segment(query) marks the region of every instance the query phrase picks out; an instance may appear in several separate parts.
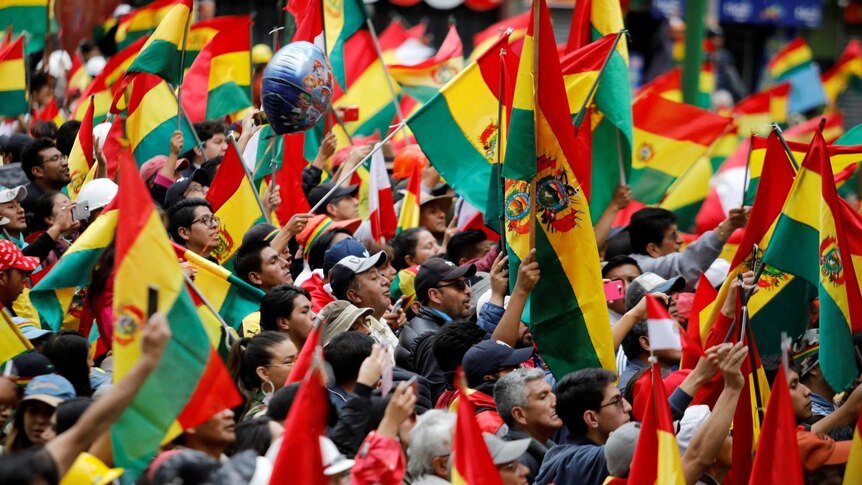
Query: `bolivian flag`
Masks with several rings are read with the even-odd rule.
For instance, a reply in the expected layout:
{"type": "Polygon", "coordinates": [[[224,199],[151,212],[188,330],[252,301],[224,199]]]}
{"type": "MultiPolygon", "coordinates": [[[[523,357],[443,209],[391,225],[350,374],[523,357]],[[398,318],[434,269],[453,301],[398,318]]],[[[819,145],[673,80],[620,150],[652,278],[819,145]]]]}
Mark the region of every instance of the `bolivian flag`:
{"type": "Polygon", "coordinates": [[[862,248],[858,238],[862,235],[862,221],[857,213],[837,195],[833,178],[828,175],[830,167],[828,148],[819,132],[813,140],[777,222],[772,238],[774,242],[767,248],[764,259],[767,263],[799,277],[817,287],[820,301],[820,318],[821,340],[820,365],[826,379],[834,389],[844,389],[851,384],[856,375],[851,333],[862,329],[862,294],[859,287],[857,268],[862,269],[862,248]]]}
{"type": "Polygon", "coordinates": [[[30,293],[30,299],[44,321],[55,331],[64,328],[75,330],[79,329],[86,294],[83,290],[90,284],[92,271],[107,246],[113,243],[117,220],[116,206],[112,202],[96,219],[73,243],[51,267],[30,293]]]}
{"type": "Polygon", "coordinates": [[[62,125],[64,121],[63,116],[56,102],[56,98],[52,96],[46,105],[41,109],[34,107],[32,111],[33,119],[38,121],[53,122],[58,127],[62,125]]]}
{"type": "Polygon", "coordinates": [[[401,202],[400,212],[397,223],[396,235],[404,230],[419,226],[420,216],[421,182],[422,168],[418,163],[413,166],[412,172],[408,181],[407,189],[401,202]]]}
{"type": "Polygon", "coordinates": [[[265,220],[255,196],[255,190],[245,173],[242,160],[234,147],[229,147],[216,173],[206,197],[211,204],[214,215],[221,219],[221,225],[219,229],[219,245],[212,253],[223,266],[229,263],[232,268],[232,259],[240,245],[244,234],[254,225],[265,220]]]}
{"type": "Polygon", "coordinates": [[[834,106],[838,98],[846,89],[851,80],[859,80],[862,76],[862,45],[858,39],[851,39],[845,48],[841,56],[834,66],[821,75],[821,80],[826,97],[830,106],[834,106]]]}
{"type": "Polygon", "coordinates": [[[77,200],[78,195],[83,184],[94,178],[95,172],[93,169],[94,165],[93,123],[94,113],[94,103],[89,103],[83,120],[80,126],[74,143],[68,158],[68,162],[71,180],[67,186],[67,193],[71,200],[77,200]]]}
{"type": "Polygon", "coordinates": [[[120,168],[119,213],[116,236],[115,277],[113,303],[117,321],[113,338],[114,381],[118,382],[128,373],[140,357],[141,326],[146,324],[148,303],[148,284],[158,288],[157,308],[166,314],[172,335],[156,370],[149,376],[131,404],[111,429],[116,465],[124,467],[131,480],[144,470],[162,443],[174,437],[184,429],[196,426],[223,409],[238,405],[242,400],[221,358],[212,344],[185,286],[183,275],[160,217],[153,204],[147,202],[150,196],[133,163],[124,159],[120,168]]]}
{"type": "Polygon", "coordinates": [[[471,63],[408,119],[408,126],[431,163],[457,192],[481,212],[486,213],[488,201],[488,187],[497,158],[498,144],[505,141],[505,137],[500,137],[497,114],[500,101],[499,84],[501,70],[509,66],[516,67],[518,63],[508,60],[512,53],[507,50],[505,65],[501,59],[500,50],[508,46],[507,37],[498,37],[492,46],[487,47],[484,54],[471,63]]]}
{"type": "Polygon", "coordinates": [[[137,40],[150,34],[157,28],[160,23],[169,13],[172,8],[180,3],[184,3],[187,0],[157,0],[143,7],[133,10],[119,19],[115,39],[118,49],[124,49],[137,40]]]}
{"type": "Polygon", "coordinates": [[[174,5],[149,38],[138,56],[128,68],[128,73],[139,72],[155,74],[161,77],[173,85],[178,84],[182,71],[180,61],[184,38],[187,36],[192,14],[192,0],[182,0],[174,5]]]}
{"type": "MultiPolygon", "coordinates": [[[[192,24],[189,31],[186,45],[185,68],[189,69],[194,61],[207,43],[209,43],[219,32],[232,30],[245,25],[249,25],[251,21],[249,16],[221,16],[206,20],[192,24]]],[[[250,43],[250,37],[243,42],[246,44],[250,43]]]]}
{"type": "Polygon", "coordinates": [[[806,41],[802,37],[798,37],[789,43],[770,60],[768,64],[768,69],[771,77],[778,82],[784,81],[794,74],[808,67],[813,61],[813,55],[811,50],[806,41]]]}
{"type": "Polygon", "coordinates": [[[601,288],[601,270],[589,208],[572,165],[586,162],[576,157],[574,132],[568,107],[560,102],[566,95],[547,6],[542,0],[536,0],[531,15],[539,15],[538,32],[534,32],[532,19],[525,39],[517,77],[503,173],[506,177],[519,179],[507,181],[505,210],[507,222],[506,239],[510,249],[510,271],[517,272],[520,262],[530,254],[531,225],[535,227],[535,258],[543,272],[543,278],[530,296],[529,308],[524,317],[545,360],[558,378],[580,368],[599,367],[615,370],[614,352],[605,300],[601,288]],[[533,178],[542,197],[537,200],[536,221],[531,221],[529,182],[533,178]],[[533,73],[534,59],[541,72],[533,73]],[[539,83],[533,90],[536,75],[539,83]]]}
{"type": "Polygon", "coordinates": [[[387,66],[393,79],[398,82],[406,93],[418,101],[423,103],[429,100],[437,93],[439,89],[463,69],[463,47],[455,25],[450,25],[447,35],[435,56],[431,58],[414,65],[406,65],[396,64],[387,66]]]}
{"type": "Polygon", "coordinates": [[[707,150],[717,138],[723,134],[731,119],[685,104],[677,103],[652,94],[647,94],[637,99],[633,107],[635,151],[630,181],[633,199],[646,204],[654,204],[660,201],[670,185],[691,167],[707,150]]]}
{"type": "Polygon", "coordinates": [[[0,307],[0,364],[2,364],[18,355],[33,349],[33,347],[29,340],[22,334],[19,328],[13,321],[8,318],[8,314],[5,308],[0,307]]]}
{"type": "Polygon", "coordinates": [[[651,367],[649,375],[651,382],[647,399],[648,406],[643,419],[628,477],[628,483],[639,484],[671,484],[682,485],[686,483],[681,464],[679,449],[676,440],[673,422],[659,366],[656,362],[651,367]]]}
{"type": "Polygon", "coordinates": [[[802,463],[799,449],[793,399],[791,397],[784,366],[780,365],[775,377],[763,423],[762,436],[759,441],[752,468],[750,483],[771,483],[800,484],[804,483],[802,463]]]}
{"type": "Polygon", "coordinates": [[[0,116],[15,117],[28,112],[26,68],[23,47],[24,36],[22,35],[15,41],[0,49],[0,116]]]}
{"type": "Polygon", "coordinates": [[[66,87],[67,98],[76,93],[80,94],[85,91],[92,81],[92,79],[87,72],[84,64],[77,52],[72,58],[72,66],[68,74],[67,89],[66,87]]]}
{"type": "Polygon", "coordinates": [[[83,92],[79,102],[74,111],[71,118],[79,121],[83,120],[90,97],[94,99],[95,104],[94,115],[94,123],[100,123],[110,111],[112,100],[114,96],[114,88],[120,88],[117,82],[121,80],[147,40],[143,36],[110,58],[103,69],[93,80],[83,92]]]}
{"type": "Polygon", "coordinates": [[[753,131],[757,134],[766,134],[770,129],[770,123],[785,123],[787,120],[790,83],[782,83],[766,90],[751,95],[741,100],[734,108],[732,112],[739,132],[745,134],[753,131]]]}
{"type": "Polygon", "coordinates": [[[53,18],[53,13],[49,11],[49,0],[0,0],[0,29],[4,29],[8,26],[12,26],[12,30],[14,34],[26,35],[28,40],[25,47],[27,55],[43,50],[45,46],[44,42],[48,16],[51,15],[52,31],[56,31],[56,23],[53,18]]]}
{"type": "Polygon", "coordinates": [[[250,87],[251,83],[250,46],[250,21],[248,17],[241,17],[232,29],[218,32],[205,46],[183,79],[183,94],[182,103],[185,111],[191,121],[195,123],[210,119],[217,119],[251,106],[250,87]]]}
{"type": "Polygon", "coordinates": [[[529,20],[529,12],[525,12],[512,18],[505,19],[492,25],[473,36],[473,50],[468,59],[474,60],[489,51],[493,45],[497,43],[502,33],[506,32],[509,28],[513,30],[508,36],[509,42],[513,43],[525,37],[529,20]]]}
{"type": "Polygon", "coordinates": [[[681,84],[681,68],[675,67],[656,77],[651,81],[641,87],[637,94],[639,96],[648,93],[656,94],[666,99],[677,102],[683,102],[681,84]]]}
{"type": "MultiPolygon", "coordinates": [[[[130,144],[130,149],[139,167],[155,155],[168,155],[169,147],[166,142],[177,128],[178,106],[173,93],[165,81],[154,75],[140,72],[131,77],[130,86],[125,92],[129,93],[126,107],[128,112],[125,128],[130,144]]],[[[184,139],[183,153],[194,146],[194,135],[193,128],[183,116],[181,122],[184,139]]]]}

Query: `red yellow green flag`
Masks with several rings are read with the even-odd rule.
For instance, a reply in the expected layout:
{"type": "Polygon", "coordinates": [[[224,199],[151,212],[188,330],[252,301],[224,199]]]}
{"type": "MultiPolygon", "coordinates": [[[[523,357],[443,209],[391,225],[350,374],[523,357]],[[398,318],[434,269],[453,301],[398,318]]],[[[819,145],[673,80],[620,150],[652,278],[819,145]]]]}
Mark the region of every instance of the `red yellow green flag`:
{"type": "Polygon", "coordinates": [[[653,363],[650,370],[651,382],[647,399],[649,406],[644,415],[628,478],[628,483],[639,484],[671,484],[682,485],[686,483],[681,464],[679,449],[676,440],[673,422],[659,365],[653,363]]]}
{"type": "Polygon", "coordinates": [[[120,88],[121,84],[116,83],[121,80],[147,40],[146,36],[142,37],[110,58],[104,68],[93,80],[81,95],[80,101],[73,112],[72,119],[81,121],[86,111],[87,105],[92,97],[95,104],[94,117],[94,123],[100,123],[110,111],[112,101],[116,89],[120,88]]]}
{"type": "Polygon", "coordinates": [[[19,328],[9,317],[8,310],[0,306],[0,336],[0,365],[20,354],[34,349],[29,340],[22,334],[19,328]]]}
{"type": "Polygon", "coordinates": [[[254,225],[264,220],[264,216],[257,201],[254,188],[245,173],[243,163],[234,147],[229,147],[218,169],[207,194],[207,200],[211,203],[214,215],[222,220],[219,230],[219,246],[212,253],[222,265],[229,263],[228,268],[232,266],[232,259],[242,240],[244,234],[254,225]]]}
{"type": "Polygon", "coordinates": [[[769,61],[768,66],[769,73],[773,79],[779,82],[786,80],[795,73],[809,66],[813,60],[813,55],[811,50],[806,41],[802,37],[798,37],[790,42],[769,61]]]}
{"type": "Polygon", "coordinates": [[[553,373],[559,378],[572,371],[587,367],[602,367],[615,370],[614,352],[604,295],[601,289],[601,272],[595,236],[590,219],[590,210],[573,167],[585,161],[576,156],[574,133],[568,106],[560,102],[566,95],[547,7],[543,0],[536,0],[531,15],[538,15],[538,31],[534,30],[532,20],[525,40],[518,72],[503,170],[506,177],[520,179],[506,181],[505,213],[507,222],[506,237],[510,249],[510,271],[516,272],[521,262],[531,250],[531,227],[535,228],[535,256],[544,276],[530,296],[529,308],[524,315],[538,347],[553,373]],[[527,180],[535,179],[537,194],[535,216],[530,209],[532,195],[527,180]],[[534,57],[539,56],[536,63],[541,72],[533,73],[534,57]],[[538,90],[534,92],[534,76],[538,76],[538,90]]]}
{"type": "Polygon", "coordinates": [[[26,68],[23,48],[24,36],[20,36],[16,41],[9,43],[0,49],[0,116],[13,117],[27,113],[29,108],[26,91],[27,91],[26,68]]]}
{"type": "Polygon", "coordinates": [[[72,58],[72,66],[69,71],[66,91],[67,99],[73,95],[77,96],[85,91],[92,81],[91,77],[87,72],[84,64],[77,52],[72,58]]]}
{"type": "Polygon", "coordinates": [[[788,106],[788,100],[791,86],[789,82],[785,82],[763,91],[751,95],[741,100],[732,111],[739,133],[748,133],[753,130],[756,134],[766,134],[770,129],[770,123],[783,123],[787,122],[788,106]]]}
{"type": "Polygon", "coordinates": [[[49,5],[54,6],[50,0],[0,0],[0,30],[11,26],[11,33],[28,37],[25,47],[27,55],[44,50],[45,45],[46,27],[55,33],[57,28],[53,15],[52,9],[49,9],[49,5]],[[47,24],[49,15],[51,24],[47,24]]]}
{"type": "Polygon", "coordinates": [[[414,165],[408,182],[407,189],[401,202],[400,212],[397,224],[396,234],[404,230],[419,226],[420,216],[421,181],[422,169],[418,163],[414,165]]]}
{"type": "MultiPolygon", "coordinates": [[[[236,16],[221,16],[193,23],[190,27],[186,44],[185,69],[189,69],[206,44],[210,42],[219,32],[232,30],[250,22],[250,16],[238,15],[236,16]]],[[[250,43],[250,39],[246,39],[246,43],[250,43]]]]}
{"type": "Polygon", "coordinates": [[[848,43],[839,59],[834,66],[821,75],[821,79],[826,97],[830,106],[834,106],[837,102],[838,98],[846,89],[851,80],[859,80],[862,76],[862,43],[857,39],[851,39],[848,43]]]}
{"type": "Polygon", "coordinates": [[[139,39],[152,33],[175,5],[187,0],[156,0],[148,5],[133,10],[119,19],[115,36],[115,40],[119,49],[124,49],[139,39]]]}
{"type": "Polygon", "coordinates": [[[450,25],[447,35],[435,56],[431,58],[414,65],[406,65],[396,64],[387,66],[393,79],[399,83],[405,92],[416,100],[423,103],[431,99],[439,90],[445,84],[463,69],[463,47],[455,25],[450,25]]]}
{"type": "Polygon", "coordinates": [[[183,107],[190,120],[194,123],[210,119],[218,119],[251,106],[250,89],[251,82],[250,49],[250,17],[239,17],[232,29],[218,32],[203,48],[183,79],[183,107]]]}
{"type": "MultiPolygon", "coordinates": [[[[502,485],[502,480],[489,452],[476,418],[476,412],[473,405],[469,399],[458,399],[456,423],[452,446],[452,471],[451,476],[453,485],[502,485]]],[[[469,392],[462,372],[459,368],[455,381],[458,383],[460,394],[465,397],[469,392]]]]}
{"type": "Polygon", "coordinates": [[[74,144],[68,157],[68,161],[71,180],[67,186],[67,192],[71,200],[76,200],[82,186],[88,181],[93,179],[95,174],[93,170],[94,164],[93,126],[94,110],[94,105],[92,102],[88,104],[87,110],[79,128],[74,144]]]}
{"type": "Polygon", "coordinates": [[[195,307],[186,289],[183,274],[158,213],[149,201],[149,192],[137,172],[137,167],[129,160],[122,160],[120,168],[120,184],[116,238],[115,274],[113,304],[117,320],[113,337],[114,378],[117,382],[130,370],[140,355],[140,327],[146,324],[148,306],[148,284],[158,290],[157,309],[166,314],[172,336],[154,373],[148,378],[130,406],[112,428],[112,438],[117,465],[122,466],[131,479],[144,470],[162,442],[171,439],[184,429],[198,425],[219,411],[240,404],[241,398],[217,351],[211,344],[208,334],[197,315],[195,307]]]}
{"type": "Polygon", "coordinates": [[[33,119],[37,121],[51,121],[58,127],[63,124],[64,118],[56,102],[56,98],[52,96],[46,105],[40,109],[35,107],[33,109],[33,119]]]}
{"type": "Polygon", "coordinates": [[[674,181],[685,173],[725,131],[732,120],[690,105],[674,102],[653,94],[645,94],[637,99],[632,108],[634,127],[635,154],[632,164],[632,172],[629,181],[634,199],[646,204],[657,204],[674,181]]]}
{"type": "Polygon", "coordinates": [[[637,96],[648,93],[656,94],[666,99],[677,102],[683,102],[681,84],[681,68],[675,67],[665,73],[658,76],[648,83],[644,84],[637,93],[637,96]]]}
{"type": "Polygon", "coordinates": [[[184,48],[184,42],[187,38],[192,14],[192,0],[179,0],[161,21],[155,31],[148,39],[137,57],[128,68],[128,73],[139,72],[155,74],[161,77],[173,85],[178,84],[181,77],[183,68],[180,64],[181,53],[184,48]]]}

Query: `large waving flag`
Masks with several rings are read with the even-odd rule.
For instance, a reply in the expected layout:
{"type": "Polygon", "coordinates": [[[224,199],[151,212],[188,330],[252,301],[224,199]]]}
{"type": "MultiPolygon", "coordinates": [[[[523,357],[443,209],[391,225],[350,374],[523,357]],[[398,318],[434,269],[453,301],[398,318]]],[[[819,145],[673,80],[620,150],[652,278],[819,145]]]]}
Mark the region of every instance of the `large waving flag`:
{"type": "MultiPolygon", "coordinates": [[[[606,67],[596,93],[596,105],[598,112],[602,114],[593,130],[592,139],[592,154],[593,166],[591,174],[590,211],[597,219],[611,201],[614,191],[620,182],[620,164],[622,163],[627,177],[631,166],[633,149],[632,100],[628,69],[629,61],[627,44],[623,38],[618,44],[606,67]]],[[[624,29],[622,11],[619,0],[585,0],[577,2],[573,10],[572,25],[567,46],[568,53],[608,34],[615,34],[624,29]]]]}
{"type": "Polygon", "coordinates": [[[708,149],[716,139],[723,134],[730,123],[730,119],[690,105],[674,102],[652,94],[645,94],[637,99],[632,108],[634,132],[635,155],[632,162],[632,172],[629,181],[634,199],[646,204],[658,203],[672,183],[686,172],[708,149]]]}
{"type": "Polygon", "coordinates": [[[218,32],[203,48],[183,79],[183,92],[182,105],[190,120],[194,123],[210,119],[218,119],[251,106],[250,87],[251,83],[250,48],[250,17],[238,17],[232,29],[218,32]]]}
{"type": "Polygon", "coordinates": [[[90,102],[88,106],[87,110],[80,126],[74,143],[68,158],[68,163],[71,180],[67,186],[67,191],[71,200],[77,200],[77,197],[83,184],[93,179],[95,175],[94,166],[93,120],[94,118],[94,103],[90,102]]]}
{"type": "Polygon", "coordinates": [[[399,83],[405,92],[416,100],[423,103],[431,99],[439,90],[445,84],[463,69],[463,47],[455,25],[450,25],[448,33],[436,55],[431,58],[414,65],[387,65],[392,78],[399,83]]]}
{"type": "Polygon", "coordinates": [[[798,37],[790,42],[769,61],[768,68],[771,77],[778,82],[784,81],[789,78],[794,74],[808,67],[813,61],[813,55],[811,50],[806,41],[802,37],[798,37]]]}
{"type": "Polygon", "coordinates": [[[752,94],[740,101],[733,109],[733,114],[739,132],[745,134],[753,130],[756,134],[763,134],[769,131],[771,123],[786,123],[788,113],[788,100],[791,87],[789,83],[782,83],[763,91],[752,94]]]}
{"type": "Polygon", "coordinates": [[[139,39],[147,36],[155,31],[159,24],[169,13],[176,4],[186,1],[184,0],[156,0],[148,5],[133,10],[119,19],[115,36],[115,40],[119,49],[124,49],[139,39]]]}
{"type": "Polygon", "coordinates": [[[396,234],[404,230],[419,226],[420,216],[421,182],[422,168],[417,162],[413,167],[411,174],[408,181],[407,188],[401,203],[400,211],[397,223],[396,234]]]}
{"type": "Polygon", "coordinates": [[[686,483],[682,469],[678,445],[676,441],[673,422],[659,366],[657,363],[652,365],[650,370],[651,384],[647,401],[651,404],[645,413],[630,469],[628,483],[639,484],[671,484],[682,485],[686,483]]]}
{"type": "Polygon", "coordinates": [[[155,74],[161,77],[173,85],[178,84],[182,74],[183,68],[180,64],[181,53],[184,48],[184,39],[187,39],[192,13],[192,0],[181,0],[174,5],[149,38],[140,53],[128,69],[129,73],[138,72],[155,74]]]}
{"type": "Polygon", "coordinates": [[[183,274],[169,241],[166,231],[134,164],[125,159],[120,168],[113,305],[117,321],[113,337],[114,373],[115,383],[128,373],[140,355],[140,326],[146,324],[148,301],[148,284],[158,289],[158,309],[166,314],[172,335],[157,368],[148,378],[130,406],[112,428],[115,461],[133,478],[145,469],[162,442],[175,436],[182,430],[200,424],[217,412],[241,404],[241,398],[221,358],[211,343],[208,334],[197,315],[195,306],[186,290],[183,274]]]}
{"type": "Polygon", "coordinates": [[[211,252],[223,266],[230,262],[240,245],[244,234],[254,225],[265,220],[264,216],[257,201],[254,188],[246,175],[242,160],[234,147],[229,147],[222,162],[219,166],[206,197],[212,205],[212,210],[215,216],[221,218],[221,224],[219,230],[219,246],[211,252]]]}
{"type": "Polygon", "coordinates": [[[96,219],[71,245],[30,292],[30,299],[44,321],[55,331],[64,328],[75,330],[84,329],[90,322],[81,323],[86,293],[83,289],[89,286],[93,269],[107,246],[113,243],[117,222],[117,213],[115,205],[111,203],[96,219]]]}
{"type": "Polygon", "coordinates": [[[758,444],[749,484],[779,483],[783,485],[802,485],[804,481],[797,439],[797,431],[793,405],[783,364],[779,369],[774,381],[764,419],[761,437],[758,444]]]}
{"type": "Polygon", "coordinates": [[[829,105],[833,106],[837,103],[838,98],[847,88],[851,81],[856,81],[857,85],[862,76],[862,43],[857,39],[851,39],[848,43],[839,59],[834,66],[821,75],[821,79],[826,97],[829,105]]]}
{"type": "Polygon", "coordinates": [[[534,32],[531,21],[520,60],[503,171],[510,179],[506,185],[507,242],[510,247],[510,271],[516,272],[520,262],[530,254],[530,227],[535,226],[535,257],[544,275],[530,296],[529,309],[525,316],[538,347],[553,373],[559,377],[583,367],[602,367],[615,370],[614,352],[605,300],[601,288],[601,272],[595,236],[590,219],[590,210],[572,166],[583,161],[576,158],[574,132],[568,107],[560,101],[566,96],[547,7],[543,0],[537,0],[530,15],[539,15],[538,32],[534,32]],[[536,220],[531,222],[529,180],[534,179],[542,196],[536,202],[536,220]],[[538,91],[534,93],[534,75],[539,77],[538,91]],[[535,55],[540,72],[532,73],[535,55]]]}
{"type": "Polygon", "coordinates": [[[93,80],[81,95],[81,101],[76,107],[71,118],[77,120],[83,120],[87,105],[92,97],[95,103],[94,118],[95,123],[101,122],[109,112],[115,91],[122,85],[117,82],[121,80],[147,40],[147,37],[141,37],[110,58],[103,69],[93,80]]]}
{"type": "Polygon", "coordinates": [[[776,242],[767,248],[763,259],[769,264],[802,278],[818,288],[820,307],[821,350],[820,363],[825,378],[834,389],[843,389],[850,385],[856,375],[851,334],[862,327],[862,296],[855,267],[862,267],[862,262],[855,261],[862,253],[862,245],[857,242],[862,231],[860,216],[838,197],[833,178],[829,173],[830,165],[826,143],[818,132],[812,143],[777,222],[772,238],[776,242]]]}
{"type": "Polygon", "coordinates": [[[28,40],[25,47],[27,55],[43,50],[45,46],[46,26],[56,33],[56,23],[48,6],[53,7],[54,3],[47,0],[0,0],[0,29],[5,29],[11,25],[13,35],[26,36],[28,40]],[[49,15],[51,25],[47,24],[49,15]]]}
{"type": "MultiPolygon", "coordinates": [[[[517,63],[509,60],[512,53],[507,50],[505,64],[501,61],[500,50],[508,47],[507,37],[499,37],[492,46],[486,47],[485,53],[471,63],[408,119],[408,125],[431,163],[454,189],[471,204],[482,212],[486,212],[488,201],[488,188],[498,150],[504,150],[505,136],[501,137],[497,117],[500,100],[500,77],[502,70],[510,66],[515,67],[517,63]]],[[[508,86],[508,91],[512,91],[513,86],[508,86]]]]}
{"type": "MultiPolygon", "coordinates": [[[[452,483],[458,485],[502,485],[502,480],[485,443],[482,432],[476,419],[476,413],[473,403],[468,399],[457,399],[457,413],[455,429],[452,445],[452,463],[451,472],[452,483]]],[[[459,369],[455,380],[462,396],[466,396],[468,391],[462,371],[459,369]]]]}
{"type": "MultiPolygon", "coordinates": [[[[125,92],[130,92],[126,106],[128,113],[125,124],[125,129],[133,156],[139,166],[156,155],[168,155],[170,147],[168,141],[177,128],[178,104],[173,92],[165,81],[153,74],[139,73],[131,77],[131,85],[125,92]]],[[[195,138],[193,128],[184,116],[179,120],[184,137],[183,153],[193,147],[195,138]]]]}
{"type": "Polygon", "coordinates": [[[370,169],[368,205],[369,218],[372,236],[375,241],[388,240],[395,236],[397,225],[397,221],[394,206],[391,183],[385,167],[385,163],[382,152],[379,150],[372,155],[370,162],[370,169]]]}
{"type": "Polygon", "coordinates": [[[186,44],[185,69],[189,69],[206,44],[210,42],[218,33],[239,28],[250,22],[249,16],[241,15],[234,16],[221,16],[193,23],[189,30],[186,44]]]}
{"type": "Polygon", "coordinates": [[[23,48],[24,36],[19,36],[18,39],[0,48],[0,116],[13,117],[27,113],[29,109],[27,98],[27,74],[23,48]]]}

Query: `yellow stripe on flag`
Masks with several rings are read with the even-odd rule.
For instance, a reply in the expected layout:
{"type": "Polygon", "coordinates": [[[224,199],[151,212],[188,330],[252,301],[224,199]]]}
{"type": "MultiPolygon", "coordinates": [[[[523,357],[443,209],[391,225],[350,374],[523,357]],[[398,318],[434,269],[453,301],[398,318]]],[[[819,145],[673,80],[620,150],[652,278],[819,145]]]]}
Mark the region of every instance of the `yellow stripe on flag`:
{"type": "Polygon", "coordinates": [[[129,114],[126,123],[126,130],[130,143],[130,149],[133,153],[139,143],[151,132],[163,123],[177,116],[177,106],[176,99],[165,81],[161,81],[156,86],[145,93],[138,108],[129,114]]]}
{"type": "Polygon", "coordinates": [[[208,91],[232,81],[241,86],[247,86],[251,84],[251,80],[249,64],[249,55],[248,51],[239,51],[216,56],[211,59],[210,75],[208,85],[208,91]]]}
{"type": "Polygon", "coordinates": [[[9,91],[20,91],[26,89],[26,73],[24,67],[24,62],[22,58],[4,61],[0,61],[0,92],[9,91]]]}
{"type": "Polygon", "coordinates": [[[688,140],[678,140],[662,136],[634,127],[634,144],[636,148],[635,155],[632,160],[632,169],[639,169],[650,168],[677,177],[681,176],[690,166],[679,161],[695,160],[703,154],[708,147],[688,140]]]}

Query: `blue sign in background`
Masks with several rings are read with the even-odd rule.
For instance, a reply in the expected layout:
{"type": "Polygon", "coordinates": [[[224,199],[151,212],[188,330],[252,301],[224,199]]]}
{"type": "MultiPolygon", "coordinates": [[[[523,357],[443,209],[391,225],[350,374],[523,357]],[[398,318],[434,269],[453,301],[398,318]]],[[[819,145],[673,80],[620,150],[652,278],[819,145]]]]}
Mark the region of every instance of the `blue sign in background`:
{"type": "Polygon", "coordinates": [[[823,0],[721,0],[719,4],[719,22],[770,25],[790,27],[802,27],[815,28],[820,26],[822,19],[823,0]]]}

